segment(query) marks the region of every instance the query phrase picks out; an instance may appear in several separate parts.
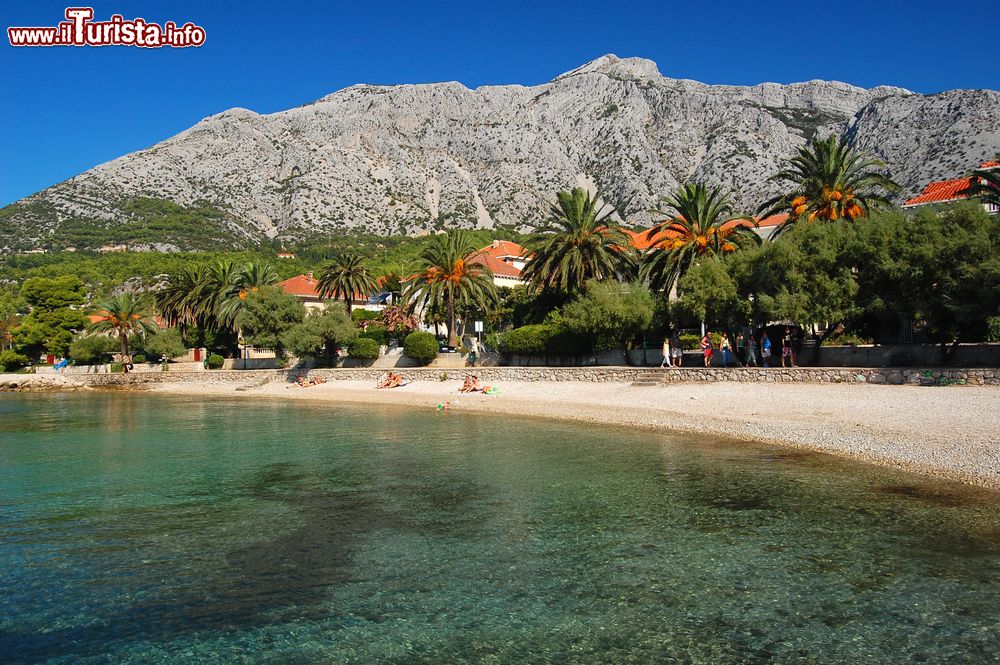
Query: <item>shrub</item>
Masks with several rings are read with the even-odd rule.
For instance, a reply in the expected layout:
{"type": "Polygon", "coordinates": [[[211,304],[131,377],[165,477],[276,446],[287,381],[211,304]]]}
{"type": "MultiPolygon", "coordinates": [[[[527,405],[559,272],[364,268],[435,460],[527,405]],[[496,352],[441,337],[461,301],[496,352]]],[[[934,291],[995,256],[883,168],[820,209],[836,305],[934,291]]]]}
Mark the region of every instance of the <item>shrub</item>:
{"type": "Polygon", "coordinates": [[[221,369],[224,364],[224,358],[220,355],[216,354],[212,354],[207,358],[206,362],[206,366],[210,369],[221,369]]]}
{"type": "Polygon", "coordinates": [[[29,364],[29,357],[11,350],[0,351],[0,371],[12,372],[29,364]]]}
{"type": "Polygon", "coordinates": [[[107,354],[118,350],[118,343],[110,337],[103,335],[90,335],[77,338],[69,346],[69,357],[78,365],[90,365],[103,363],[106,359],[107,354]]]}
{"type": "Polygon", "coordinates": [[[569,330],[562,326],[553,324],[533,324],[515,329],[503,335],[502,343],[508,353],[519,355],[542,355],[573,356],[582,355],[592,352],[593,346],[591,339],[585,335],[569,330]]]}
{"type": "Polygon", "coordinates": [[[424,364],[427,364],[437,356],[439,349],[438,343],[433,334],[426,332],[416,331],[408,334],[404,341],[404,352],[407,356],[424,364]]]}
{"type": "Polygon", "coordinates": [[[111,373],[124,373],[124,364],[121,362],[115,362],[110,364],[110,369],[109,367],[111,373]]]}
{"type": "Polygon", "coordinates": [[[171,328],[147,337],[144,344],[144,348],[146,355],[156,360],[163,358],[168,360],[185,354],[187,349],[182,339],[179,331],[175,328],[171,328]]]}
{"type": "Polygon", "coordinates": [[[378,344],[375,340],[362,336],[352,342],[348,348],[348,353],[351,358],[365,360],[373,360],[378,358],[380,354],[380,349],[378,344]]]}
{"type": "Polygon", "coordinates": [[[390,335],[389,334],[384,325],[372,323],[363,332],[359,333],[359,337],[374,340],[378,346],[388,345],[390,335]]]}
{"type": "Polygon", "coordinates": [[[358,332],[347,316],[346,311],[340,303],[331,303],[323,313],[310,312],[301,323],[294,326],[284,335],[284,345],[299,357],[329,357],[333,355],[337,347],[348,345],[357,338],[358,332]]]}
{"type": "Polygon", "coordinates": [[[644,331],[648,329],[653,319],[654,299],[649,289],[641,283],[625,284],[589,281],[584,294],[563,307],[561,321],[566,328],[594,340],[594,347],[601,349],[611,349],[630,348],[635,340],[641,337],[644,331]]]}
{"type": "Polygon", "coordinates": [[[519,327],[505,334],[503,342],[508,352],[515,355],[541,355],[545,353],[548,341],[554,331],[550,326],[543,324],[536,324],[519,327]]]}
{"type": "Polygon", "coordinates": [[[873,343],[871,339],[849,333],[845,333],[838,336],[829,338],[822,342],[822,346],[841,346],[848,345],[852,346],[863,345],[869,345],[873,343]]]}
{"type": "Polygon", "coordinates": [[[678,336],[683,350],[700,350],[700,336],[696,334],[682,334],[678,336]]]}
{"type": "Polygon", "coordinates": [[[377,312],[372,311],[365,309],[352,309],[351,318],[353,322],[372,321],[381,319],[381,315],[377,312]]]}
{"type": "Polygon", "coordinates": [[[147,363],[147,357],[142,354],[137,354],[132,358],[134,364],[140,364],[147,363]]]}

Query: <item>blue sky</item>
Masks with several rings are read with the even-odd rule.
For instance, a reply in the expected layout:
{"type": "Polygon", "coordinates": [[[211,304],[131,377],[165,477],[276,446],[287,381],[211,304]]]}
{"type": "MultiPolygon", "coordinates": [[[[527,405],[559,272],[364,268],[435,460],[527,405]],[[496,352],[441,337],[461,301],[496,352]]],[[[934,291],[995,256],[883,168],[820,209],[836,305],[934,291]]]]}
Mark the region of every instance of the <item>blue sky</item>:
{"type": "Polygon", "coordinates": [[[142,49],[126,47],[14,49],[6,42],[6,27],[56,25],[67,4],[38,0],[0,6],[0,24],[4,29],[0,55],[0,206],[120,155],[152,145],[217,112],[239,105],[265,114],[300,105],[357,82],[389,84],[457,80],[469,86],[504,83],[538,84],[605,53],[653,59],[665,76],[728,84],[834,79],[866,87],[889,83],[927,94],[954,88],[1000,88],[1000,67],[996,67],[996,22],[985,17],[987,4],[893,0],[828,2],[641,2],[581,0],[574,2],[370,2],[366,1],[210,3],[206,2],[94,2],[96,20],[106,20],[113,13],[154,22],[193,22],[206,28],[207,44],[197,49],[142,49]]]}

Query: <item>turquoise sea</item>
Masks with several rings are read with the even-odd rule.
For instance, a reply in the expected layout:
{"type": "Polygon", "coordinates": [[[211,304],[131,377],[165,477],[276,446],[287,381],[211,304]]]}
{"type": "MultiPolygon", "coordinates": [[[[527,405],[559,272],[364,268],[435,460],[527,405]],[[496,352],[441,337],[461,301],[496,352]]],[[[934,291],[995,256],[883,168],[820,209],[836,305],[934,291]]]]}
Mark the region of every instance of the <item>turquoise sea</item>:
{"type": "Polygon", "coordinates": [[[786,449],[548,421],[395,408],[106,393],[95,394],[0,395],[0,663],[1000,663],[1000,498],[998,494],[786,449]]]}

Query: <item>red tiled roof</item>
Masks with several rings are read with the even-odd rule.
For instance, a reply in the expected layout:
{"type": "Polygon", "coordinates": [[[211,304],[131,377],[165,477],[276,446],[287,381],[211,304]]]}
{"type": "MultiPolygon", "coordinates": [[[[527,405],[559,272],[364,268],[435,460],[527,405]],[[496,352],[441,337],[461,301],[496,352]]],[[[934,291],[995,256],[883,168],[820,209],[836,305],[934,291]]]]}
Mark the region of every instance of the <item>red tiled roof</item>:
{"type": "MultiPolygon", "coordinates": [[[[320,299],[322,297],[318,289],[318,280],[310,273],[296,276],[283,281],[277,284],[285,293],[299,297],[320,299]]],[[[367,301],[369,296],[359,292],[352,295],[352,300],[357,301],[367,301]]],[[[329,296],[332,299],[343,299],[342,295],[337,292],[329,296]]]]}
{"type": "Polygon", "coordinates": [[[490,269],[495,276],[517,279],[521,279],[521,270],[511,263],[506,262],[487,253],[483,252],[478,254],[472,259],[472,263],[483,265],[490,269]]]}
{"type": "Polygon", "coordinates": [[[492,244],[481,249],[479,253],[498,259],[502,259],[508,257],[523,257],[528,252],[525,248],[518,244],[511,241],[499,240],[495,240],[492,244]]]}
{"type": "Polygon", "coordinates": [[[1000,168],[1000,161],[987,161],[981,163],[979,169],[987,169],[1000,168]]]}
{"type": "Polygon", "coordinates": [[[318,281],[310,273],[296,276],[283,281],[276,284],[286,293],[292,295],[303,297],[321,298],[318,289],[318,281]]]}
{"type": "Polygon", "coordinates": [[[967,189],[970,185],[970,178],[966,177],[952,180],[933,182],[927,185],[921,194],[908,200],[903,203],[904,206],[909,206],[966,199],[966,195],[959,193],[963,190],[967,189]]]}

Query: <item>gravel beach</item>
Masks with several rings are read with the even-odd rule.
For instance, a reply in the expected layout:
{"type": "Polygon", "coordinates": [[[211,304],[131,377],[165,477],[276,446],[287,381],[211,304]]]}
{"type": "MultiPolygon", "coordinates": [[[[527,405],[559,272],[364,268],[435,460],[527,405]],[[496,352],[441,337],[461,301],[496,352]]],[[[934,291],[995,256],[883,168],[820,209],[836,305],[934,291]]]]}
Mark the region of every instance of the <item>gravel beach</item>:
{"type": "Polygon", "coordinates": [[[497,384],[498,395],[459,394],[459,382],[418,382],[391,390],[376,390],[370,382],[344,380],[304,388],[283,382],[274,382],[238,393],[234,386],[204,383],[169,383],[153,386],[152,391],[163,393],[237,396],[249,398],[288,398],[319,401],[403,405],[432,409],[449,400],[451,409],[469,412],[553,418],[622,426],[713,435],[800,448],[843,456],[874,464],[919,472],[1000,490],[1000,388],[987,386],[932,387],[867,385],[748,383],[675,384],[640,387],[627,384],[572,382],[510,382],[497,384]]]}

